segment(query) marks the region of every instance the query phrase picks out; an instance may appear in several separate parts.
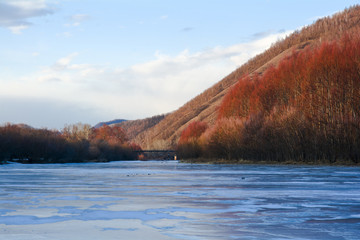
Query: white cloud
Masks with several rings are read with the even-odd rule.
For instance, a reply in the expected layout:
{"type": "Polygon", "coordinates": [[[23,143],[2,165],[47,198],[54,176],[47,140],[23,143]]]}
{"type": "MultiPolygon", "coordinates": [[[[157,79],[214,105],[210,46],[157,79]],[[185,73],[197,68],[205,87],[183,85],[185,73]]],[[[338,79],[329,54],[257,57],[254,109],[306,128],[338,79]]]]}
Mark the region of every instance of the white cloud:
{"type": "Polygon", "coordinates": [[[72,33],[67,31],[68,32],[65,32],[57,34],[58,37],[68,38],[72,37],[72,33]]]}
{"type": "Polygon", "coordinates": [[[23,97],[34,97],[63,102],[69,102],[77,106],[83,106],[97,110],[101,115],[98,120],[121,118],[132,119],[146,117],[175,110],[189,100],[217,82],[255,55],[261,53],[280,37],[284,37],[287,33],[277,33],[252,42],[238,44],[227,47],[217,47],[194,53],[185,50],[174,56],[163,54],[156,52],[152,61],[141,63],[125,68],[115,68],[78,62],[81,53],[74,52],[56,60],[53,65],[47,66],[36,72],[23,78],[21,83],[8,82],[0,91],[0,95],[6,96],[10,93],[15,93],[23,97]]]}
{"type": "Polygon", "coordinates": [[[0,96],[0,107],[2,115],[0,124],[7,122],[18,123],[25,123],[38,128],[46,127],[51,129],[53,128],[62,129],[65,124],[76,123],[82,120],[83,121],[94,124],[99,122],[99,113],[97,110],[90,107],[86,107],[80,106],[68,101],[61,101],[49,99],[45,101],[41,98],[35,97],[26,97],[22,96],[16,97],[8,97],[0,96]]]}
{"type": "Polygon", "coordinates": [[[22,9],[31,11],[35,9],[40,10],[41,10],[47,7],[45,0],[34,0],[30,1],[26,0],[4,0],[1,2],[5,2],[9,4],[10,5],[18,7],[22,9]]]}
{"type": "Polygon", "coordinates": [[[101,67],[88,64],[80,64],[72,63],[75,58],[80,54],[75,52],[68,55],[57,60],[53,65],[44,67],[43,66],[42,70],[27,78],[29,80],[34,79],[39,82],[65,82],[69,83],[71,82],[75,83],[88,82],[88,79],[92,79],[92,75],[97,75],[102,73],[105,71],[101,67]]]}
{"type": "Polygon", "coordinates": [[[0,0],[0,27],[4,27],[9,29],[12,33],[17,34],[21,34],[22,30],[26,29],[33,24],[28,20],[32,18],[43,16],[54,13],[54,8],[47,4],[45,0],[34,0],[30,1],[22,0],[0,0]]]}
{"type": "Polygon", "coordinates": [[[8,28],[13,34],[17,34],[18,35],[22,33],[22,30],[26,29],[29,27],[26,25],[18,25],[16,26],[9,26],[8,28]]]}
{"type": "Polygon", "coordinates": [[[63,69],[68,68],[70,63],[78,54],[79,53],[75,52],[67,56],[59,59],[53,66],[53,70],[54,69],[58,71],[61,70],[65,70],[63,69]]]}
{"type": "Polygon", "coordinates": [[[83,14],[74,14],[76,15],[72,15],[71,18],[73,21],[77,22],[81,22],[89,19],[90,17],[89,15],[83,14]]]}
{"type": "Polygon", "coordinates": [[[81,23],[90,19],[92,18],[89,15],[85,14],[76,14],[71,16],[70,17],[71,24],[66,24],[66,26],[70,26],[77,27],[81,25],[81,23]]]}

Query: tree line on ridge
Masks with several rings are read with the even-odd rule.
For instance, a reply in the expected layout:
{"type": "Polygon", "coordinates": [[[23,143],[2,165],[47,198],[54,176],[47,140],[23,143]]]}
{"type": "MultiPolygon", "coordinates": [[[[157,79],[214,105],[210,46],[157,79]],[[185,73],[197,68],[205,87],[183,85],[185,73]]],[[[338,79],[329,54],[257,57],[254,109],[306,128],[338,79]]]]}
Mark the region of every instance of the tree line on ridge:
{"type": "Polygon", "coordinates": [[[15,161],[30,163],[46,163],[69,162],[104,161],[125,160],[137,159],[137,154],[133,151],[142,149],[138,145],[130,143],[125,133],[121,127],[112,127],[105,125],[99,128],[93,129],[90,125],[78,123],[80,124],[68,125],[62,131],[43,129],[34,129],[30,127],[26,127],[12,124],[6,124],[0,127],[0,162],[15,161]]]}

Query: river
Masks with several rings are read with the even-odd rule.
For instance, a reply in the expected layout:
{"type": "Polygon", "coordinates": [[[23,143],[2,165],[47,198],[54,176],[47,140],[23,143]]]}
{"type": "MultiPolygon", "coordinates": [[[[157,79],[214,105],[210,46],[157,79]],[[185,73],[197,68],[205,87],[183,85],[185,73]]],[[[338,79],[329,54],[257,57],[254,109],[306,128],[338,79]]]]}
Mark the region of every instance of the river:
{"type": "Polygon", "coordinates": [[[123,162],[72,164],[26,165],[18,164],[0,165],[0,240],[26,239],[77,240],[87,239],[163,240],[180,239],[202,240],[221,239],[243,239],[247,240],[260,239],[324,239],[329,240],[360,239],[360,167],[292,166],[256,165],[208,165],[186,164],[173,161],[125,161],[123,162]]]}

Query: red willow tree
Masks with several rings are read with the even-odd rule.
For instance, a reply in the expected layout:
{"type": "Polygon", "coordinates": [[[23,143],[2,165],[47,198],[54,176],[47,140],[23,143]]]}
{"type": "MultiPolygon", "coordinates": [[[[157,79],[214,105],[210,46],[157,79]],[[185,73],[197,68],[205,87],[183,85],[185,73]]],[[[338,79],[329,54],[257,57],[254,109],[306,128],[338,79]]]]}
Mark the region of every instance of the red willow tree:
{"type": "Polygon", "coordinates": [[[202,149],[201,144],[199,138],[200,140],[201,135],[205,132],[208,127],[208,126],[205,122],[197,121],[192,121],[182,133],[179,142],[177,149],[180,158],[196,158],[201,156],[202,154],[202,149]]]}
{"type": "MultiPolygon", "coordinates": [[[[351,160],[356,163],[360,160],[360,34],[355,32],[345,35],[336,41],[324,42],[316,46],[308,47],[299,52],[294,52],[275,66],[271,67],[261,75],[246,76],[240,79],[237,85],[232,88],[225,97],[218,111],[218,122],[205,133],[206,139],[203,139],[199,146],[213,157],[223,157],[235,159],[272,160],[280,161],[291,160],[307,161],[328,160],[332,162],[339,160],[351,160]],[[242,120],[234,122],[233,118],[242,120]]],[[[183,134],[192,135],[186,132],[191,131],[190,124],[183,134]]],[[[179,141],[184,145],[184,139],[179,141]]]]}

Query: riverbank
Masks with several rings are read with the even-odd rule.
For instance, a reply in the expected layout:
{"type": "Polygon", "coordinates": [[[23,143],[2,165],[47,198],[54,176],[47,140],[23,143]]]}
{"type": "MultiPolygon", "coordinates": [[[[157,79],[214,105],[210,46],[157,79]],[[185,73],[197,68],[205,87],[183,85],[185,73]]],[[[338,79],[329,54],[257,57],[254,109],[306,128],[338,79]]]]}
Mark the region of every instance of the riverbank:
{"type": "Polygon", "coordinates": [[[24,159],[14,160],[10,160],[0,161],[0,165],[11,164],[11,163],[26,164],[59,164],[78,163],[104,163],[120,161],[137,161],[136,159],[122,160],[111,160],[103,158],[99,159],[81,160],[66,159],[46,160],[40,160],[38,159],[34,160],[24,159]]]}
{"type": "Polygon", "coordinates": [[[355,163],[350,160],[340,160],[333,162],[332,162],[328,160],[324,160],[311,162],[299,161],[286,161],[282,162],[276,161],[263,161],[236,159],[222,159],[202,158],[198,158],[196,159],[180,159],[179,161],[183,163],[198,164],[227,164],[244,165],[248,164],[265,165],[295,165],[324,166],[360,166],[360,163],[355,163]]]}

